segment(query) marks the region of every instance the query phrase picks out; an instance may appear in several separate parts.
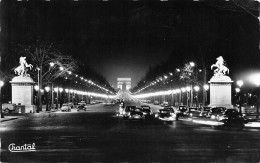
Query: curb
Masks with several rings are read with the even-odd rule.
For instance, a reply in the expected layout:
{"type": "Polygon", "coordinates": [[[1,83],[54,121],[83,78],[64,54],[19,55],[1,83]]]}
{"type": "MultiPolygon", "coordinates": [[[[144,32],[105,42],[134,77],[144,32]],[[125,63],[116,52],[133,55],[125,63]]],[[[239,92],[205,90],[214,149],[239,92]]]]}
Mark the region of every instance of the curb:
{"type": "Polygon", "coordinates": [[[1,122],[9,121],[14,120],[19,118],[11,118],[9,119],[5,119],[0,121],[1,122]]]}

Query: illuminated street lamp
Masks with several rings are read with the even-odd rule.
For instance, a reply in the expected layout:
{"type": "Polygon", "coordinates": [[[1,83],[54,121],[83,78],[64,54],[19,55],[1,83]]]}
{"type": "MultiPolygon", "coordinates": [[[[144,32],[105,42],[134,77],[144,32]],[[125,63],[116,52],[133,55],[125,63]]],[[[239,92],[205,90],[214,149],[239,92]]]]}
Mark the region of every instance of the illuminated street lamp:
{"type": "Polygon", "coordinates": [[[237,83],[238,86],[241,87],[243,86],[243,81],[242,80],[238,80],[237,83]]]}
{"type": "Polygon", "coordinates": [[[49,109],[49,94],[50,88],[51,87],[47,86],[46,85],[45,90],[47,93],[47,99],[46,97],[47,101],[46,106],[46,111],[50,110],[49,109]]]}
{"type": "Polygon", "coordinates": [[[198,92],[200,89],[200,87],[198,86],[194,86],[194,89],[196,93],[196,97],[197,105],[198,106],[199,101],[198,96],[198,92]]]}
{"type": "Polygon", "coordinates": [[[236,93],[239,93],[240,92],[240,88],[235,88],[236,93]]]}
{"type": "Polygon", "coordinates": [[[63,71],[64,69],[64,67],[59,67],[60,71],[63,71]]]}
{"type": "Polygon", "coordinates": [[[34,88],[37,92],[39,90],[39,86],[37,85],[35,85],[34,88]]]}
{"type": "Polygon", "coordinates": [[[203,106],[205,106],[207,102],[207,92],[209,89],[209,85],[208,84],[204,84],[203,87],[205,91],[205,95],[203,99],[203,106]]]}
{"type": "Polygon", "coordinates": [[[191,67],[194,67],[195,65],[196,64],[192,61],[189,63],[191,67]]]}
{"type": "Polygon", "coordinates": [[[53,67],[55,64],[56,63],[50,62],[50,67],[53,67]]]}
{"type": "Polygon", "coordinates": [[[4,115],[2,111],[2,96],[1,91],[2,87],[4,84],[4,82],[0,80],[0,113],[1,111],[0,115],[1,113],[1,118],[4,118],[4,115]]]}

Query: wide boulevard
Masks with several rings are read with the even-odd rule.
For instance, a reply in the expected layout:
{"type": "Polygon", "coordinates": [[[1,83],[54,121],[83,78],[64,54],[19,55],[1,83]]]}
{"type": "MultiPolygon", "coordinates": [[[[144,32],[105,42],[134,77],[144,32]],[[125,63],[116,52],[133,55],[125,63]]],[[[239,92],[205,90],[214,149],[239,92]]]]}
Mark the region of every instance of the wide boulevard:
{"type": "MultiPolygon", "coordinates": [[[[7,121],[1,123],[1,161],[4,162],[101,162],[260,162],[260,130],[254,129],[248,129],[238,130],[235,128],[220,128],[198,124],[194,123],[188,119],[181,119],[170,124],[161,123],[155,120],[148,120],[138,121],[124,120],[120,117],[115,116],[119,106],[118,104],[107,106],[102,104],[88,106],[88,111],[81,111],[77,112],[75,109],[70,112],[56,112],[48,113],[44,112],[40,113],[29,114],[15,120],[7,121]],[[17,146],[34,143],[36,151],[24,152],[10,152],[8,146],[13,143],[17,146]]],[[[152,105],[152,109],[154,112],[161,107],[152,105]]],[[[126,105],[140,105],[140,104],[132,102],[127,102],[126,105]]]]}

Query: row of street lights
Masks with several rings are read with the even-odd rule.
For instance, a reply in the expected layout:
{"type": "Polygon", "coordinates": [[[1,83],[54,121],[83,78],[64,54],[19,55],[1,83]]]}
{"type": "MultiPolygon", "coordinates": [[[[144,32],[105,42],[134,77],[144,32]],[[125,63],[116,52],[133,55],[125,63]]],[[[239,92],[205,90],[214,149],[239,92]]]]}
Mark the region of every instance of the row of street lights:
{"type": "MultiPolygon", "coordinates": [[[[175,101],[178,101],[179,104],[183,102],[182,95],[182,94],[186,93],[187,95],[187,105],[192,105],[191,103],[190,94],[192,90],[190,86],[186,86],[188,87],[184,87],[171,90],[165,91],[161,91],[152,93],[148,93],[136,95],[133,95],[134,98],[138,98],[142,99],[144,98],[160,96],[165,95],[172,95],[172,98],[173,99],[175,99],[175,101]],[[179,98],[176,100],[177,96],[179,94],[179,98]],[[176,97],[173,97],[175,94],[176,96],[176,97]]],[[[200,86],[197,85],[193,87],[193,89],[196,93],[197,105],[199,105],[198,97],[198,93],[200,90],[200,86]]],[[[204,90],[207,91],[209,90],[209,85],[205,84],[203,87],[204,90]]]]}

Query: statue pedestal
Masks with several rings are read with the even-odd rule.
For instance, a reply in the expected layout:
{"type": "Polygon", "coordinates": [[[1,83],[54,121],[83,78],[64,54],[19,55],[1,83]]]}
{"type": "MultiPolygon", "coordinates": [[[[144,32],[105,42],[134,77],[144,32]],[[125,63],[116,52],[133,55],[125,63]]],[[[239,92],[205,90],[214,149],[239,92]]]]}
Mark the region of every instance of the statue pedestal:
{"type": "Polygon", "coordinates": [[[35,111],[35,107],[33,104],[33,87],[34,83],[32,79],[29,77],[19,76],[15,76],[10,82],[12,86],[12,102],[13,104],[17,104],[24,105],[25,107],[25,113],[34,113],[35,111]]]}
{"type": "Polygon", "coordinates": [[[233,108],[232,102],[231,99],[231,85],[233,81],[232,81],[230,77],[223,75],[225,76],[216,76],[216,75],[212,77],[209,82],[210,84],[210,105],[208,106],[214,107],[223,106],[221,107],[233,108]]]}

